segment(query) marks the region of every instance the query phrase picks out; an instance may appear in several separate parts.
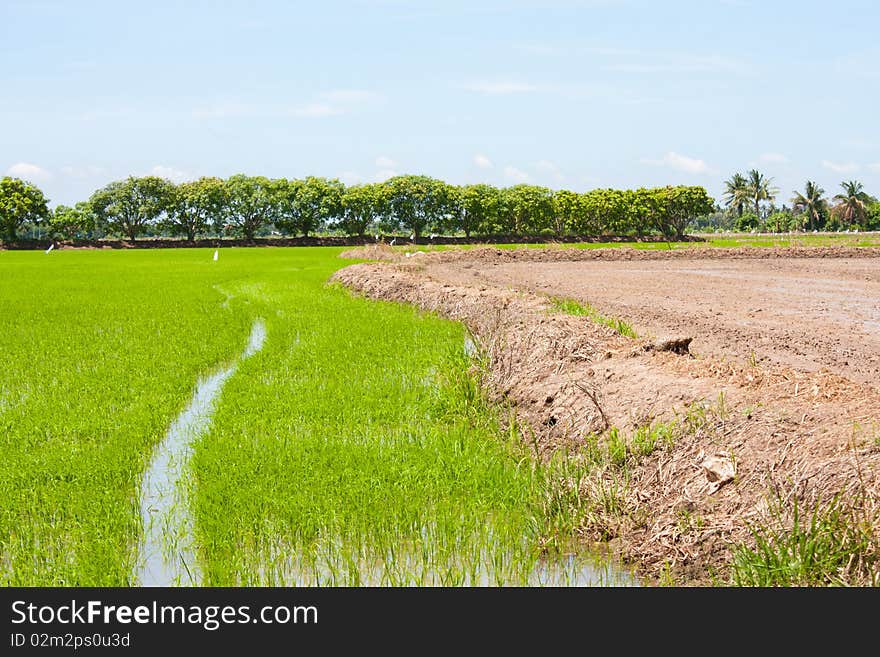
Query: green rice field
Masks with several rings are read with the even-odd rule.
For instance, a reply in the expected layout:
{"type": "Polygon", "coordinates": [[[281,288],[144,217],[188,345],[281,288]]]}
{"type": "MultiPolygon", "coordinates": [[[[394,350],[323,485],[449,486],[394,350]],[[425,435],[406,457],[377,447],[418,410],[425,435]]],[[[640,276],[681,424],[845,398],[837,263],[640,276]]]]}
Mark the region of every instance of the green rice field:
{"type": "Polygon", "coordinates": [[[0,584],[8,586],[137,586],[143,529],[140,486],[153,456],[203,377],[234,365],[217,396],[206,430],[195,438],[178,484],[191,521],[195,564],[202,585],[474,585],[583,583],[589,558],[568,554],[575,510],[559,501],[560,464],[537,465],[521,445],[503,410],[486,402],[479,383],[479,364],[464,352],[465,327],[401,305],[364,300],[326,282],[334,270],[353,262],[336,257],[342,248],[222,248],[216,261],[208,249],[108,251],[0,252],[0,449],[0,584]],[[241,353],[256,320],[265,323],[265,344],[245,360],[241,353]]]}

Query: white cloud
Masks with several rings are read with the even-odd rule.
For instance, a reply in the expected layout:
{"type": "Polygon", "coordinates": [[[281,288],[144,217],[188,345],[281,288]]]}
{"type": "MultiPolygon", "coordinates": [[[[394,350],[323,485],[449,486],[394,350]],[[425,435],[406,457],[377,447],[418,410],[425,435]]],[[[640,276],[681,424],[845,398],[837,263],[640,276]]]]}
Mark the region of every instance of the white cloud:
{"type": "Polygon", "coordinates": [[[503,171],[505,177],[518,183],[523,183],[529,181],[529,175],[525,172],[515,167],[511,166],[506,166],[503,171]]]}
{"type": "Polygon", "coordinates": [[[856,173],[860,168],[858,164],[850,162],[846,163],[839,163],[827,160],[823,160],[821,164],[825,168],[837,173],[845,174],[846,173],[856,173]]]}
{"type": "Polygon", "coordinates": [[[343,171],[337,176],[340,181],[347,186],[351,185],[355,185],[363,182],[363,178],[358,172],[352,171],[343,171]]]}
{"type": "Polygon", "coordinates": [[[553,178],[557,183],[562,182],[565,178],[558,166],[554,162],[547,160],[540,160],[535,165],[537,169],[546,175],[548,175],[553,178]]]}
{"type": "Polygon", "coordinates": [[[789,160],[785,155],[778,153],[768,152],[770,153],[764,153],[759,156],[758,160],[763,163],[774,164],[772,163],[784,164],[789,162],[789,160]]]}
{"type": "Polygon", "coordinates": [[[490,95],[506,95],[520,93],[526,93],[536,91],[538,88],[530,84],[510,81],[492,82],[483,81],[464,84],[463,89],[470,91],[490,95]]]}
{"type": "Polygon", "coordinates": [[[154,165],[149,171],[149,175],[160,177],[175,183],[179,183],[194,180],[196,176],[188,172],[167,166],[159,165],[154,165]]]}
{"type": "Polygon", "coordinates": [[[381,169],[374,174],[371,178],[373,182],[383,182],[400,174],[395,169],[381,169]]]}
{"type": "Polygon", "coordinates": [[[375,165],[381,169],[391,169],[397,166],[397,164],[394,160],[389,157],[385,156],[378,156],[375,161],[375,165]]]}
{"type": "Polygon", "coordinates": [[[482,154],[477,154],[473,156],[473,161],[476,166],[482,169],[491,169],[493,165],[490,159],[486,156],[482,154]]]}
{"type": "Polygon", "coordinates": [[[292,115],[299,118],[321,118],[340,115],[344,113],[344,109],[325,103],[310,103],[294,108],[291,112],[292,115]]]}
{"type": "Polygon", "coordinates": [[[35,164],[24,162],[19,162],[10,166],[6,171],[7,175],[23,179],[32,182],[41,182],[49,180],[53,177],[49,171],[35,164]]]}
{"type": "Polygon", "coordinates": [[[704,160],[689,157],[670,151],[662,158],[658,160],[654,159],[642,158],[640,161],[645,164],[668,167],[676,170],[694,174],[711,174],[713,171],[704,160]]]}

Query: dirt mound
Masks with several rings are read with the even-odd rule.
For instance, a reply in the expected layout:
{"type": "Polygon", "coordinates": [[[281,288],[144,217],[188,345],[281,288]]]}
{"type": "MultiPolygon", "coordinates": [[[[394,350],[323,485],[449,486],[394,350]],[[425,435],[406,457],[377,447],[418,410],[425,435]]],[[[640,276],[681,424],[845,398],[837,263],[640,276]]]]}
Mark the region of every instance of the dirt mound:
{"type": "Polygon", "coordinates": [[[395,261],[401,259],[403,256],[399,254],[389,245],[385,243],[377,243],[363,246],[342,252],[339,257],[347,259],[355,259],[381,261],[395,261]]]}
{"type": "Polygon", "coordinates": [[[737,247],[727,248],[698,246],[676,249],[639,249],[628,247],[616,247],[589,249],[573,248],[560,245],[549,245],[541,248],[522,248],[504,249],[485,247],[439,251],[427,254],[427,262],[435,263],[471,262],[475,264],[522,262],[574,262],[598,260],[613,261],[700,259],[705,260],[736,259],[848,258],[880,258],[880,247],[804,247],[800,246],[780,247],[737,247]]]}
{"type": "MultiPolygon", "coordinates": [[[[543,459],[562,449],[581,455],[622,435],[630,441],[656,435],[671,438],[663,448],[652,449],[621,478],[619,470],[605,469],[576,484],[584,499],[594,500],[585,507],[582,531],[585,540],[611,540],[644,578],[655,578],[668,571],[681,581],[706,584],[709,573],[724,573],[733,557],[733,545],[754,543],[748,523],[766,517],[770,493],[807,503],[831,501],[837,494],[866,494],[875,513],[880,507],[880,397],[875,389],[827,372],[807,372],[762,364],[739,364],[718,357],[695,358],[687,353],[651,348],[652,340],[627,338],[588,319],[552,312],[548,297],[486,284],[451,283],[431,276],[420,265],[365,263],[343,268],[333,279],[372,298],[406,302],[467,324],[490,364],[486,388],[498,399],[513,402],[525,442],[543,459]]],[[[531,252],[488,250],[475,258],[534,257],[531,252]]],[[[425,254],[424,260],[448,254],[425,254]]]]}

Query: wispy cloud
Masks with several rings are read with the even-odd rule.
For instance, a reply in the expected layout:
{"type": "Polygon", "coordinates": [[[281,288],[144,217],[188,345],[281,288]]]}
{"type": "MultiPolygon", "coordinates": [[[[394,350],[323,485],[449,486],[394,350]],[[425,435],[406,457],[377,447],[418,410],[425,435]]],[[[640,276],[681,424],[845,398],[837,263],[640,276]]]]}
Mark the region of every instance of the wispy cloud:
{"type": "Polygon", "coordinates": [[[512,81],[478,81],[465,84],[461,87],[468,91],[489,95],[505,95],[527,93],[536,91],[537,87],[528,83],[512,81]]]}
{"type": "Polygon", "coordinates": [[[693,158],[671,151],[659,159],[641,158],[640,163],[656,166],[663,166],[680,171],[693,174],[710,174],[715,171],[702,159],[693,158]]]}
{"type": "Polygon", "coordinates": [[[6,174],[10,176],[20,178],[32,182],[44,182],[52,179],[53,175],[46,169],[35,164],[24,162],[19,162],[12,165],[6,170],[6,174]]]}
{"type": "Polygon", "coordinates": [[[566,179],[559,168],[554,162],[547,160],[540,160],[535,165],[536,169],[545,175],[551,177],[555,182],[560,183],[566,179]]]}
{"type": "Polygon", "coordinates": [[[836,173],[844,174],[857,172],[860,168],[858,164],[850,162],[844,163],[840,163],[827,160],[822,160],[822,165],[823,167],[836,173]]]}
{"type": "Polygon", "coordinates": [[[880,174],[880,163],[873,163],[869,165],[868,164],[868,169],[874,173],[876,173],[880,174]]]}
{"type": "Polygon", "coordinates": [[[507,165],[503,171],[504,177],[517,183],[529,182],[530,177],[527,173],[513,166],[507,165]]]}
{"type": "Polygon", "coordinates": [[[375,163],[376,166],[382,169],[391,169],[397,167],[397,162],[391,158],[383,155],[376,158],[375,163]]]}
{"type": "Polygon", "coordinates": [[[359,184],[363,182],[363,178],[358,172],[352,171],[343,171],[337,176],[340,181],[347,185],[354,185],[359,184]]]}
{"type": "Polygon", "coordinates": [[[192,173],[169,166],[159,165],[154,165],[149,171],[149,175],[160,177],[175,183],[179,183],[193,180],[197,177],[192,173]]]}
{"type": "Polygon", "coordinates": [[[473,158],[473,162],[478,168],[485,169],[492,169],[493,165],[490,159],[486,156],[482,154],[476,154],[473,158]]]}
{"type": "Polygon", "coordinates": [[[395,176],[399,175],[398,171],[391,169],[381,169],[374,173],[371,177],[372,182],[383,182],[395,176]]]}
{"type": "Polygon", "coordinates": [[[762,163],[773,164],[784,164],[789,162],[789,158],[783,154],[771,152],[761,154],[758,158],[758,161],[762,163]]]}
{"type": "Polygon", "coordinates": [[[324,103],[315,102],[296,107],[291,110],[290,115],[299,118],[321,118],[340,115],[346,112],[340,107],[324,103]]]}

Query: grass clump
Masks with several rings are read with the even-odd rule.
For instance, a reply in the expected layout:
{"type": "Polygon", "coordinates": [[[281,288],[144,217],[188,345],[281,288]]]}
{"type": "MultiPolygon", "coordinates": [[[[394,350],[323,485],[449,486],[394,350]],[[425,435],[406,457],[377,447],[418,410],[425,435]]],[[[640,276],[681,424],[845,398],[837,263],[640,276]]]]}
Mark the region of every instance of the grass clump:
{"type": "Polygon", "coordinates": [[[550,300],[554,312],[564,313],[575,316],[583,316],[588,318],[594,322],[608,327],[621,335],[632,338],[636,338],[637,334],[631,325],[622,319],[605,316],[589,304],[580,302],[571,298],[559,297],[551,297],[550,300]]]}
{"type": "Polygon", "coordinates": [[[861,494],[851,501],[839,495],[824,505],[817,502],[804,510],[796,497],[788,504],[778,494],[769,502],[769,519],[749,525],[754,541],[754,546],[740,545],[735,549],[731,571],[731,585],[738,586],[778,587],[805,586],[880,586],[880,543],[878,539],[879,518],[867,512],[866,497],[861,494]]]}

